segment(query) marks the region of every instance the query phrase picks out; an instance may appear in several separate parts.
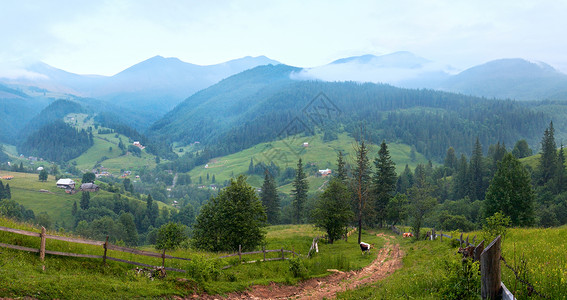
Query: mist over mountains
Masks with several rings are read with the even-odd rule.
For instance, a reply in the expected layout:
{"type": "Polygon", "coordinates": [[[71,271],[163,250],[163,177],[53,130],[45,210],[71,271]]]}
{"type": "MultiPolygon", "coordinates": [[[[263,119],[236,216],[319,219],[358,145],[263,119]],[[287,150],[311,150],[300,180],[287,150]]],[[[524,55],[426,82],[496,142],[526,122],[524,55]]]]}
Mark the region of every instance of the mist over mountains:
{"type": "Polygon", "coordinates": [[[0,124],[5,130],[0,135],[1,141],[14,143],[23,127],[27,134],[36,127],[26,125],[49,104],[58,99],[65,99],[81,103],[90,113],[103,114],[114,123],[125,124],[142,132],[148,131],[151,135],[168,134],[164,139],[188,142],[195,140],[217,140],[229,132],[213,130],[220,128],[229,129],[234,120],[251,120],[257,116],[249,114],[276,92],[301,81],[376,83],[411,89],[428,89],[493,99],[534,100],[567,100],[567,75],[544,63],[530,62],[523,59],[504,59],[488,62],[460,72],[451,66],[429,60],[409,52],[397,52],[381,56],[366,55],[341,58],[322,66],[311,68],[301,68],[282,65],[283,72],[272,72],[270,68],[253,69],[259,66],[276,65],[281,63],[264,56],[241,58],[213,65],[203,66],[184,62],[178,59],[155,56],[130,67],[112,76],[74,74],[39,62],[28,64],[18,70],[0,69],[0,124]],[[213,89],[208,89],[217,83],[221,84],[213,89]]]}

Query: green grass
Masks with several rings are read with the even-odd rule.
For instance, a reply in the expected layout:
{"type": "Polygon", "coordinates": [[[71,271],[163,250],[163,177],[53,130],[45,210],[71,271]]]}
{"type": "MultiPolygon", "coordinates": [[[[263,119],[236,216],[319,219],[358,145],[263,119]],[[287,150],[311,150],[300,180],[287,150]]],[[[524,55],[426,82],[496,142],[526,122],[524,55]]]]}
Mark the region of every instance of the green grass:
{"type": "MultiPolygon", "coordinates": [[[[74,218],[71,213],[73,202],[80,203],[81,197],[81,193],[77,193],[73,195],[66,194],[63,189],[56,188],[56,181],[54,177],[50,175],[45,183],[38,180],[38,174],[0,171],[0,176],[9,175],[14,176],[14,179],[7,181],[3,181],[4,184],[9,183],[11,191],[12,199],[30,209],[37,215],[42,212],[46,212],[50,216],[53,223],[57,221],[62,227],[69,228],[73,224],[74,218]],[[48,193],[40,192],[41,189],[50,191],[48,193]]],[[[91,193],[91,199],[95,199],[98,197],[112,197],[112,193],[102,190],[96,193],[91,193]]],[[[77,184],[76,189],[80,184],[80,178],[73,178],[77,184]]],[[[159,208],[168,205],[161,202],[157,202],[159,208]]]]}
{"type": "MultiPolygon", "coordinates": [[[[205,165],[197,166],[189,173],[194,182],[198,182],[198,178],[202,176],[203,184],[211,184],[212,175],[215,175],[216,181],[220,183],[233,177],[247,172],[252,157],[254,164],[261,162],[270,164],[270,159],[277,150],[287,155],[272,160],[283,171],[286,167],[296,168],[298,157],[293,153],[299,153],[307,170],[312,163],[318,169],[330,168],[336,170],[336,164],[338,151],[342,151],[347,161],[353,163],[353,147],[354,139],[343,133],[338,135],[338,140],[323,143],[321,135],[315,135],[309,142],[309,147],[304,147],[293,137],[278,141],[258,144],[252,147],[230,155],[211,159],[205,169],[205,165]],[[207,174],[209,174],[210,180],[206,181],[207,174]]],[[[416,160],[412,161],[410,157],[411,147],[404,144],[389,143],[388,147],[391,156],[396,165],[397,174],[402,172],[406,164],[413,168],[419,163],[427,163],[423,155],[416,153],[416,160]]],[[[326,180],[315,177],[316,170],[309,170],[310,191],[315,191],[326,180]]],[[[263,181],[263,177],[255,175],[249,177],[248,182],[255,187],[260,187],[263,181]]],[[[371,161],[377,156],[378,146],[372,146],[369,155],[371,161]]],[[[287,192],[291,191],[291,186],[283,186],[280,191],[287,192]]]]}
{"type": "MultiPolygon", "coordinates": [[[[130,154],[123,155],[118,146],[120,138],[126,147],[130,144],[129,138],[121,134],[116,137],[117,133],[103,134],[99,134],[97,129],[94,128],[94,124],[92,118],[88,119],[86,114],[68,114],[65,119],[70,124],[79,129],[86,129],[92,126],[93,132],[94,144],[85,153],[70,161],[75,163],[78,169],[84,171],[90,171],[98,163],[109,170],[107,171],[117,176],[121,174],[120,170],[136,170],[145,167],[154,168],[156,165],[154,156],[143,150],[141,157],[137,157],[130,154]],[[74,121],[69,121],[70,118],[74,118],[74,121]],[[112,146],[112,151],[109,150],[112,146]]],[[[100,126],[99,129],[109,129],[100,126]]]]}
{"type": "MultiPolygon", "coordinates": [[[[39,259],[38,254],[2,248],[0,254],[0,297],[32,297],[40,299],[62,298],[69,299],[147,298],[180,296],[185,297],[190,296],[196,291],[214,294],[242,290],[253,284],[268,284],[272,282],[292,284],[297,283],[300,279],[293,276],[289,261],[280,261],[246,264],[238,264],[238,258],[215,259],[223,253],[205,253],[181,249],[167,253],[176,256],[193,258],[192,262],[173,260],[166,260],[166,266],[193,271],[189,273],[181,273],[169,271],[166,279],[149,280],[142,276],[136,276],[131,270],[135,266],[109,261],[105,267],[99,259],[72,258],[47,255],[44,264],[39,259]],[[203,262],[216,262],[217,267],[229,264],[236,264],[229,269],[216,271],[216,275],[203,280],[195,279],[197,275],[208,272],[201,270],[194,271],[196,266],[206,264],[203,262]],[[42,271],[42,264],[47,268],[42,271]]],[[[346,241],[338,241],[332,245],[319,242],[320,251],[311,259],[301,260],[307,269],[305,278],[328,275],[327,269],[337,269],[345,271],[362,268],[370,263],[374,258],[377,250],[371,255],[361,255],[355,236],[346,241]]],[[[313,237],[322,233],[309,225],[288,225],[267,227],[266,249],[292,248],[297,252],[306,253],[310,246],[313,237]]],[[[84,245],[52,240],[47,240],[47,250],[102,255],[102,248],[98,246],[84,245]]],[[[0,240],[5,243],[35,248],[39,247],[39,239],[0,231],[0,240]]],[[[160,259],[109,250],[108,256],[155,265],[160,265],[160,259]]],[[[383,239],[376,236],[374,232],[364,231],[362,240],[375,244],[378,249],[383,245],[383,239]]],[[[27,225],[14,222],[0,217],[0,226],[15,228],[38,232],[27,225]]],[[[242,257],[246,260],[260,259],[262,255],[252,255],[242,257]]],[[[278,257],[280,253],[269,253],[267,257],[278,257]]]]}
{"type": "MultiPolygon", "coordinates": [[[[449,247],[449,239],[416,242],[411,239],[396,238],[405,253],[403,261],[403,268],[395,272],[384,280],[363,288],[347,291],[338,295],[337,299],[440,299],[439,291],[443,286],[447,274],[444,270],[446,260],[456,258],[455,254],[457,249],[449,247]]],[[[542,293],[551,299],[567,299],[567,258],[565,250],[567,246],[567,225],[562,227],[545,229],[531,228],[527,229],[521,228],[510,229],[502,243],[502,256],[517,269],[521,271],[520,257],[525,257],[525,266],[528,281],[533,284],[535,290],[542,293]]],[[[517,299],[534,299],[535,295],[529,296],[526,286],[517,281],[513,273],[501,262],[502,280],[517,299]]],[[[480,232],[474,232],[465,234],[471,236],[475,235],[479,236],[480,232]]]]}
{"type": "MultiPolygon", "coordinates": [[[[525,259],[525,263],[527,278],[529,282],[533,284],[535,290],[542,293],[551,299],[567,299],[567,225],[557,228],[551,228],[543,229],[533,228],[527,229],[521,228],[509,230],[502,243],[502,256],[507,260],[508,264],[514,265],[516,269],[521,269],[522,264],[521,262],[522,255],[525,259]]],[[[502,264],[502,280],[510,291],[519,299],[532,299],[528,294],[526,286],[516,280],[512,272],[502,264]]]]}
{"type": "Polygon", "coordinates": [[[437,241],[420,241],[416,242],[412,239],[403,239],[397,235],[396,240],[400,245],[404,253],[403,263],[403,267],[392,274],[383,280],[359,289],[346,291],[337,295],[339,299],[441,299],[438,293],[443,284],[443,279],[445,275],[444,268],[444,261],[452,257],[456,251],[450,247],[445,238],[443,242],[437,241]]]}

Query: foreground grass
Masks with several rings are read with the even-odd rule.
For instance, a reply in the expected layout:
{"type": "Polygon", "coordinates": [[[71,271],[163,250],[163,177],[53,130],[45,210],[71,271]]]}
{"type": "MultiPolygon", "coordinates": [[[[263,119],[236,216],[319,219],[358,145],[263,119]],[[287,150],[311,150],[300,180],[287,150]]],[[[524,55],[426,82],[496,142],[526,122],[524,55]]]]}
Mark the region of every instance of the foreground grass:
{"type": "Polygon", "coordinates": [[[396,236],[396,242],[400,243],[401,248],[404,252],[403,267],[395,272],[384,280],[360,289],[347,291],[337,295],[337,299],[440,299],[439,290],[441,289],[445,275],[444,262],[449,258],[454,257],[455,249],[451,247],[448,242],[432,241],[420,241],[416,242],[411,239],[403,239],[396,236]]]}
{"type": "MultiPolygon", "coordinates": [[[[397,240],[405,253],[403,261],[403,267],[384,280],[375,284],[355,290],[347,291],[338,295],[338,299],[438,299],[442,297],[440,293],[445,286],[448,274],[446,270],[447,262],[459,258],[455,254],[458,249],[450,246],[449,239],[430,241],[415,241],[398,237],[397,240]]],[[[567,233],[567,225],[557,228],[542,229],[534,228],[528,229],[520,228],[510,229],[502,243],[502,256],[532,284],[536,290],[550,299],[567,299],[567,233]]],[[[534,294],[530,294],[528,288],[517,280],[513,273],[501,262],[502,280],[517,299],[528,299],[539,298],[534,294]]],[[[480,232],[470,233],[479,236],[480,232]]]]}
{"type": "MultiPolygon", "coordinates": [[[[47,255],[45,261],[41,262],[38,254],[4,248],[0,248],[0,297],[29,297],[41,299],[62,298],[66,299],[155,298],[168,298],[176,295],[186,297],[197,293],[222,294],[243,290],[251,285],[277,283],[295,284],[302,279],[291,274],[289,261],[278,261],[262,263],[239,264],[238,257],[218,259],[219,253],[206,253],[180,249],[167,253],[175,256],[192,258],[192,262],[173,260],[166,260],[166,266],[188,270],[187,274],[169,271],[166,279],[151,280],[144,276],[135,274],[131,265],[109,261],[104,266],[100,259],[71,258],[47,255]],[[235,265],[225,271],[219,268],[226,265],[235,265]]],[[[305,267],[303,278],[323,276],[329,274],[326,269],[338,269],[344,271],[359,269],[367,265],[374,259],[375,255],[361,255],[355,235],[347,241],[338,241],[332,245],[321,242],[319,248],[320,252],[311,259],[300,260],[305,267]]],[[[310,225],[269,226],[265,249],[292,249],[306,255],[313,237],[322,234],[310,225]]],[[[102,255],[102,247],[47,240],[47,250],[87,254],[102,255]]],[[[40,239],[0,231],[0,242],[35,248],[39,248],[40,239]]],[[[155,265],[161,265],[161,259],[135,255],[116,251],[109,251],[108,256],[155,265]]],[[[0,226],[15,228],[38,232],[40,230],[0,217],[0,226]]],[[[363,240],[380,248],[384,241],[373,232],[364,232],[363,240]]],[[[243,260],[261,260],[262,255],[243,256],[243,260]]],[[[282,253],[268,253],[267,258],[278,257],[282,253]]]]}

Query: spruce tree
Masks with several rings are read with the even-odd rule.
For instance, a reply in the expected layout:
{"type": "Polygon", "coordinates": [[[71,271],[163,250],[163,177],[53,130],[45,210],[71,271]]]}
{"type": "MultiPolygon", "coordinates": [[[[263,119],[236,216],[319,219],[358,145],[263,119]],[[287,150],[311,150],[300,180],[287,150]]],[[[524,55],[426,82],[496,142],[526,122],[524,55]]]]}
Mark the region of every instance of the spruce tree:
{"type": "Polygon", "coordinates": [[[397,183],[397,192],[400,193],[406,193],[409,188],[413,185],[413,175],[408,165],[406,163],[406,165],[403,172],[402,173],[399,177],[397,183]]]}
{"type": "Polygon", "coordinates": [[[77,206],[77,202],[75,201],[73,202],[72,211],[72,215],[75,216],[77,212],[78,208],[77,206]]]}
{"type": "Polygon", "coordinates": [[[86,210],[89,209],[90,203],[90,193],[88,192],[82,192],[82,195],[80,203],[80,207],[82,210],[86,210]]]}
{"type": "Polygon", "coordinates": [[[484,209],[485,217],[489,217],[498,212],[501,212],[510,217],[513,226],[529,226],[534,224],[534,193],[532,189],[530,177],[527,171],[520,161],[511,154],[506,154],[501,163],[499,163],[498,169],[487,191],[484,203],[484,209]]]}
{"type": "Polygon", "coordinates": [[[254,168],[253,157],[252,159],[251,157],[250,162],[248,169],[248,173],[249,175],[253,175],[254,173],[254,168]]]}
{"type": "Polygon", "coordinates": [[[468,161],[465,155],[463,153],[459,160],[457,167],[456,173],[453,178],[453,197],[456,201],[458,199],[462,199],[468,195],[469,188],[470,184],[469,185],[468,165],[468,161]]]}
{"type": "Polygon", "coordinates": [[[455,151],[453,147],[450,147],[447,151],[446,156],[444,162],[444,166],[447,168],[452,170],[453,171],[457,169],[458,164],[458,160],[456,156],[455,151]]]}
{"type": "Polygon", "coordinates": [[[563,146],[562,144],[558,153],[555,180],[555,194],[559,194],[567,190],[567,171],[565,168],[565,156],[563,146]]]}
{"type": "Polygon", "coordinates": [[[293,182],[292,198],[293,212],[293,220],[292,220],[294,224],[301,224],[303,221],[303,211],[305,203],[307,199],[308,183],[306,179],[306,175],[303,170],[301,157],[298,161],[295,178],[293,182]]]}
{"type": "Polygon", "coordinates": [[[4,188],[4,198],[7,199],[11,199],[11,191],[10,187],[8,182],[4,188]]]}
{"type": "Polygon", "coordinates": [[[266,211],[267,219],[268,223],[273,225],[279,223],[280,207],[280,202],[275,183],[274,179],[269,171],[265,169],[265,175],[260,196],[263,205],[266,211]]]}
{"type": "Polygon", "coordinates": [[[4,197],[4,191],[5,189],[3,184],[1,180],[0,181],[0,200],[4,199],[5,195],[4,197]]]}
{"type": "Polygon", "coordinates": [[[347,178],[346,164],[345,163],[342,151],[339,151],[338,155],[337,164],[337,178],[343,182],[344,183],[346,182],[347,178]]]}
{"type": "Polygon", "coordinates": [[[374,162],[375,166],[375,173],[373,177],[372,184],[373,184],[372,188],[374,199],[374,207],[377,218],[377,224],[381,227],[383,226],[383,222],[386,218],[386,209],[396,189],[397,176],[395,170],[395,164],[392,160],[387,147],[387,145],[384,140],[380,145],[380,149],[377,157],[374,162]]]}
{"type": "Polygon", "coordinates": [[[554,132],[553,123],[551,122],[549,126],[545,131],[541,143],[542,148],[539,163],[539,170],[540,178],[538,182],[540,185],[544,185],[554,178],[556,174],[557,158],[557,147],[554,136],[554,132]]]}
{"type": "Polygon", "coordinates": [[[363,138],[360,142],[354,145],[355,161],[355,166],[352,173],[353,177],[351,181],[351,187],[354,193],[356,217],[358,225],[358,243],[361,243],[361,238],[362,224],[364,216],[364,213],[368,204],[369,193],[371,180],[370,175],[370,165],[368,157],[368,149],[363,138]]]}
{"type": "Polygon", "coordinates": [[[472,200],[480,200],[484,199],[485,186],[486,186],[484,179],[484,172],[482,147],[477,137],[474,147],[470,162],[469,172],[470,178],[470,192],[469,194],[472,200]]]}

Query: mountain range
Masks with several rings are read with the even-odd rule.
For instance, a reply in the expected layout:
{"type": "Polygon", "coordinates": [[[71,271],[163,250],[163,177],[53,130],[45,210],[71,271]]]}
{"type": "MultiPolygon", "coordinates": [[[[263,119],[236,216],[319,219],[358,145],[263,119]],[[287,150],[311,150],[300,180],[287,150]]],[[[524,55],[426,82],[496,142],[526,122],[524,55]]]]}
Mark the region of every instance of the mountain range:
{"type": "Polygon", "coordinates": [[[154,136],[167,132],[166,140],[189,142],[200,140],[216,140],[228,132],[221,133],[212,128],[231,128],[233,120],[252,119],[251,111],[263,105],[264,101],[274,93],[302,81],[319,81],[328,82],[345,81],[382,83],[405,88],[420,89],[424,88],[487,98],[523,100],[567,100],[567,76],[544,63],[531,62],[521,59],[504,59],[492,61],[458,72],[455,68],[428,60],[409,52],[397,52],[381,56],[367,55],[342,58],[323,66],[303,69],[284,65],[275,69],[279,62],[263,56],[241,58],[214,65],[202,66],[184,62],[176,58],[152,57],[112,76],[82,75],[67,72],[40,62],[27,65],[19,76],[7,76],[0,69],[0,125],[4,130],[0,134],[0,141],[14,143],[23,128],[28,132],[36,127],[25,126],[44,108],[57,99],[65,99],[79,102],[93,113],[104,113],[116,123],[122,123],[154,136]],[[191,120],[201,120],[197,124],[191,120]]]}

